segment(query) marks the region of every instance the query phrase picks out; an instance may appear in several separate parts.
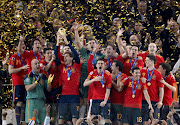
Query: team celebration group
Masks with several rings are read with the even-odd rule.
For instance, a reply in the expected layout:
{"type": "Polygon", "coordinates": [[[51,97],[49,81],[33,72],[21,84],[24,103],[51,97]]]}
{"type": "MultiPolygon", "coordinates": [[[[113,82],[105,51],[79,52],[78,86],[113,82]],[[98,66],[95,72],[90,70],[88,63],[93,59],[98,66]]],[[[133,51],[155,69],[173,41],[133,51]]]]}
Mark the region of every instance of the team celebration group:
{"type": "MultiPolygon", "coordinates": [[[[159,0],[155,1],[136,1],[130,0],[121,2],[117,1],[119,8],[113,8],[115,5],[110,9],[113,14],[108,16],[108,6],[100,8],[102,4],[106,6],[106,2],[98,1],[84,1],[90,8],[90,10],[82,7],[76,8],[78,5],[71,6],[74,2],[66,2],[64,12],[59,11],[57,6],[55,7],[52,1],[45,0],[46,15],[40,14],[38,19],[37,12],[41,3],[34,1],[30,3],[29,11],[29,16],[35,14],[34,17],[27,18],[30,24],[27,31],[36,27],[38,33],[29,35],[23,32],[13,41],[16,51],[9,58],[5,58],[8,63],[8,74],[12,75],[13,93],[13,100],[15,107],[16,120],[17,125],[24,124],[43,124],[41,125],[56,124],[60,125],[67,124],[80,125],[89,124],[110,125],[108,124],[119,125],[148,125],[150,124],[155,125],[160,124],[167,125],[178,124],[178,115],[174,110],[174,105],[177,101],[178,83],[178,77],[180,61],[180,30],[179,26],[180,20],[179,9],[179,3],[175,1],[165,1],[159,0]],[[170,6],[173,6],[172,13],[175,15],[171,15],[170,6]],[[163,6],[158,9],[157,6],[163,6]],[[45,36],[39,35],[45,33],[45,36]],[[47,19],[48,13],[50,18],[47,19]]],[[[23,11],[19,9],[17,12],[20,17],[23,11]]]]}

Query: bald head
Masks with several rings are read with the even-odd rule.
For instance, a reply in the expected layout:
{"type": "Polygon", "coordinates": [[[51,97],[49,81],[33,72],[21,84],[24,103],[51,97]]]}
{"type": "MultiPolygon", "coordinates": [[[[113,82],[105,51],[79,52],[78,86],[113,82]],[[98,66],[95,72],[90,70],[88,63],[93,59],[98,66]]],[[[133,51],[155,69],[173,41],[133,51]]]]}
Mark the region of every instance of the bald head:
{"type": "Polygon", "coordinates": [[[40,64],[38,60],[37,59],[33,59],[31,62],[31,66],[33,71],[36,73],[40,73],[40,64]]]}

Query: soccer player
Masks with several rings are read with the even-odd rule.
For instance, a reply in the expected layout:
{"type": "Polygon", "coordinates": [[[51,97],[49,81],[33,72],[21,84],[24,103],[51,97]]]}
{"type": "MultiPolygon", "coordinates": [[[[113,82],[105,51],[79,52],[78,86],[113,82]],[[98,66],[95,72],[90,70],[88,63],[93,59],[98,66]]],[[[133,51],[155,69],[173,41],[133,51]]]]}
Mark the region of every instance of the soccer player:
{"type": "Polygon", "coordinates": [[[25,46],[23,37],[20,37],[19,41],[15,41],[15,45],[17,49],[17,52],[12,55],[9,62],[9,72],[10,76],[12,74],[13,92],[13,101],[15,105],[15,107],[16,121],[17,125],[20,125],[20,121],[24,121],[25,124],[25,114],[22,113],[25,112],[25,100],[26,92],[24,84],[24,79],[26,75],[29,68],[29,64],[28,66],[27,61],[25,56],[29,52],[25,51],[25,46]]]}
{"type": "MultiPolygon", "coordinates": [[[[96,66],[97,68],[90,72],[87,78],[84,83],[84,86],[88,86],[92,85],[92,98],[91,96],[92,101],[92,105],[91,114],[94,115],[102,115],[102,116],[105,120],[106,125],[107,124],[110,123],[110,96],[110,90],[112,86],[112,78],[110,73],[108,72],[110,71],[105,70],[105,64],[104,59],[98,59],[97,62],[96,66]]],[[[91,61],[93,57],[94,59],[94,57],[92,54],[91,57],[90,55],[91,61]]]]}
{"type": "Polygon", "coordinates": [[[123,108],[124,106],[123,113],[123,120],[122,118],[123,125],[128,125],[132,124],[134,125],[138,125],[142,123],[141,111],[142,105],[142,100],[143,94],[148,104],[149,110],[150,108],[153,113],[153,109],[147,89],[146,80],[147,79],[140,79],[141,73],[139,68],[138,67],[134,67],[132,70],[132,78],[126,78],[122,81],[124,82],[119,82],[119,85],[122,90],[123,86],[126,91],[125,100],[124,98],[124,103],[123,108]]]}
{"type": "Polygon", "coordinates": [[[106,55],[104,60],[106,64],[106,69],[111,72],[111,66],[113,62],[113,61],[116,57],[115,56],[116,50],[116,46],[112,44],[108,44],[106,49],[107,53],[107,55],[106,55]]]}
{"type": "Polygon", "coordinates": [[[53,53],[54,51],[50,48],[45,48],[44,50],[44,54],[45,58],[41,59],[40,64],[41,70],[42,68],[42,73],[46,74],[46,76],[50,76],[48,75],[53,74],[54,76],[54,77],[53,81],[51,85],[52,85],[52,89],[50,93],[49,94],[46,90],[45,93],[47,100],[47,102],[52,104],[53,109],[52,107],[53,112],[52,110],[53,113],[55,113],[51,115],[53,116],[51,117],[56,118],[55,115],[56,113],[57,115],[57,110],[55,110],[57,106],[56,106],[58,103],[59,97],[61,93],[62,89],[59,85],[59,67],[56,65],[55,60],[56,58],[54,54],[53,53]],[[53,107],[54,106],[55,104],[55,107],[53,107]],[[52,97],[54,98],[51,98],[52,97]]]}
{"type": "MultiPolygon", "coordinates": [[[[69,43],[66,37],[66,34],[62,35],[58,32],[57,33],[57,41],[55,51],[59,52],[58,53],[57,57],[61,60],[61,63],[64,63],[64,54],[67,52],[71,52],[76,53],[76,51],[73,46],[69,43]],[[60,41],[61,40],[63,40],[65,42],[65,46],[63,48],[63,54],[60,53],[60,47],[59,49],[60,41]]],[[[80,63],[78,62],[79,60],[79,55],[77,54],[75,54],[74,57],[75,62],[80,63]]]]}
{"type": "Polygon", "coordinates": [[[111,67],[112,73],[111,75],[113,80],[112,83],[112,87],[110,96],[111,104],[111,117],[112,115],[111,121],[113,121],[115,125],[116,124],[120,125],[122,120],[123,103],[124,101],[125,94],[125,90],[124,88],[121,92],[120,89],[118,86],[118,83],[125,79],[126,77],[127,79],[127,75],[121,72],[123,67],[123,65],[120,61],[114,60],[111,67]]]}
{"type": "MultiPolygon", "coordinates": [[[[165,82],[163,79],[162,75],[156,68],[155,70],[156,58],[154,55],[147,55],[145,63],[146,63],[146,68],[143,68],[141,71],[141,77],[143,77],[147,79],[148,92],[155,112],[154,113],[154,117],[155,119],[159,119],[160,117],[160,108],[162,107],[162,103],[164,94],[164,87],[163,83],[165,82]]],[[[149,116],[148,112],[149,112],[148,106],[146,101],[145,100],[144,96],[142,101],[143,105],[142,106],[142,110],[143,124],[147,124],[147,123],[149,116]]]]}
{"type": "Polygon", "coordinates": [[[131,45],[130,51],[128,55],[129,56],[122,56],[121,60],[118,55],[117,61],[118,59],[119,61],[123,60],[123,68],[122,72],[129,76],[132,76],[131,71],[131,69],[135,67],[140,67],[138,68],[142,69],[144,65],[142,57],[138,56],[138,47],[133,45],[132,47],[131,45]]]}
{"type": "Polygon", "coordinates": [[[54,77],[53,75],[50,75],[47,81],[46,75],[40,73],[40,64],[38,60],[37,59],[33,59],[31,62],[32,70],[26,77],[24,81],[25,87],[27,92],[26,101],[26,120],[27,124],[29,121],[33,116],[33,110],[36,109],[37,109],[37,112],[36,123],[41,124],[43,125],[46,114],[45,104],[44,100],[47,98],[45,98],[44,89],[46,89],[50,92],[52,87],[51,84],[52,81],[54,77]]]}
{"type": "Polygon", "coordinates": [[[164,58],[161,56],[156,54],[157,48],[156,44],[154,43],[150,43],[148,47],[148,52],[146,51],[139,52],[139,54],[138,55],[142,57],[144,62],[145,62],[145,60],[148,54],[153,55],[155,56],[157,61],[155,65],[156,70],[158,68],[160,63],[164,62],[164,58]]]}
{"type": "MultiPolygon", "coordinates": [[[[34,50],[27,51],[27,53],[25,53],[25,57],[27,62],[28,67],[29,65],[28,73],[32,70],[31,66],[31,62],[33,59],[37,59],[40,63],[41,58],[43,58],[42,54],[41,53],[41,44],[39,40],[40,39],[33,39],[31,43],[31,45],[33,49],[34,50]]],[[[22,48],[24,43],[22,42],[24,41],[20,41],[21,43],[19,47],[20,48],[22,48]]],[[[25,46],[24,49],[23,51],[25,51],[25,46]]]]}
{"type": "MultiPolygon", "coordinates": [[[[93,38],[89,39],[86,47],[84,46],[83,45],[80,39],[78,31],[78,26],[76,23],[74,26],[75,38],[75,40],[77,45],[77,49],[78,48],[81,55],[81,58],[83,58],[87,61],[86,62],[82,64],[81,69],[81,75],[80,86],[80,90],[84,96],[83,102],[84,101],[83,107],[86,107],[87,106],[87,102],[89,87],[84,87],[83,84],[88,75],[87,60],[88,62],[89,57],[93,50],[97,45],[97,40],[93,38]]],[[[94,66],[97,60],[97,58],[102,58],[106,55],[97,52],[97,53],[94,54],[94,57],[92,63],[94,66]]]]}
{"type": "Polygon", "coordinates": [[[32,46],[33,50],[29,51],[30,52],[26,55],[27,63],[29,66],[28,74],[32,69],[31,64],[31,62],[34,58],[35,59],[36,59],[40,62],[43,57],[41,53],[41,44],[39,40],[40,39],[34,39],[32,42],[32,46]]]}
{"type": "MultiPolygon", "coordinates": [[[[72,116],[72,121],[74,125],[79,117],[79,105],[80,101],[79,94],[79,87],[81,72],[81,64],[79,63],[73,62],[73,56],[74,56],[72,52],[66,52],[64,55],[64,64],[60,64],[59,71],[61,75],[60,74],[60,78],[59,78],[62,85],[62,93],[59,100],[59,117],[58,124],[62,125],[63,124],[64,124],[65,117],[67,113],[68,109],[69,111],[69,108],[72,116]]],[[[57,57],[56,59],[58,60],[57,57]]]]}
{"type": "Polygon", "coordinates": [[[169,106],[171,106],[173,102],[172,93],[172,92],[176,92],[176,82],[173,75],[170,73],[171,69],[171,66],[169,64],[165,63],[160,63],[159,66],[158,70],[162,75],[164,79],[167,82],[164,82],[164,92],[163,105],[161,115],[161,120],[166,120],[170,109],[169,106]]]}

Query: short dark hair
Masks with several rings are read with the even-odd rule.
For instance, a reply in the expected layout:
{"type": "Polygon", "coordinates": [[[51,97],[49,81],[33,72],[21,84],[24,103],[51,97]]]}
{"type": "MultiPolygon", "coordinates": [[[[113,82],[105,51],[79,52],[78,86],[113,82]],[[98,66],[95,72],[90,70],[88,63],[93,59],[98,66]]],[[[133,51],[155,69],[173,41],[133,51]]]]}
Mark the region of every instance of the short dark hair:
{"type": "Polygon", "coordinates": [[[108,44],[107,46],[110,46],[114,49],[112,50],[116,50],[116,46],[112,44],[108,44]]]}
{"type": "Polygon", "coordinates": [[[71,52],[65,52],[64,55],[66,54],[70,54],[68,55],[73,58],[74,56],[75,55],[71,52]]]}
{"type": "Polygon", "coordinates": [[[104,58],[101,58],[97,59],[97,63],[99,61],[104,61],[104,58]]]}
{"type": "Polygon", "coordinates": [[[35,41],[39,41],[39,42],[41,41],[37,38],[33,38],[35,39],[32,39],[31,46],[33,46],[35,41]]]}
{"type": "Polygon", "coordinates": [[[141,69],[137,67],[133,67],[135,68],[132,68],[131,72],[132,70],[132,72],[133,74],[135,70],[139,70],[141,69]]]}
{"type": "Polygon", "coordinates": [[[171,65],[167,63],[160,63],[159,66],[161,65],[163,69],[167,70],[166,71],[165,75],[169,75],[169,74],[171,70],[171,65]]]}
{"type": "Polygon", "coordinates": [[[44,48],[44,53],[45,55],[46,51],[51,50],[53,49],[50,48],[44,48]]]}
{"type": "Polygon", "coordinates": [[[139,51],[139,47],[136,45],[131,45],[131,49],[133,47],[137,47],[139,51]]]}
{"type": "Polygon", "coordinates": [[[117,60],[114,60],[113,63],[116,63],[116,67],[119,67],[119,71],[122,71],[123,67],[123,63],[117,60]]]}
{"type": "Polygon", "coordinates": [[[154,55],[150,55],[151,54],[147,55],[147,56],[152,62],[153,60],[155,65],[157,60],[156,57],[154,55]]]}

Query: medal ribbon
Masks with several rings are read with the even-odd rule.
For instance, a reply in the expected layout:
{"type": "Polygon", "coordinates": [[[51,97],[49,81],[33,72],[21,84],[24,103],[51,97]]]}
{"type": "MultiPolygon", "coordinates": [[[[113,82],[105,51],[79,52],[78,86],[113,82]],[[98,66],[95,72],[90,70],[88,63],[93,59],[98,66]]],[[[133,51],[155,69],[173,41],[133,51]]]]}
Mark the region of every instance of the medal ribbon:
{"type": "MultiPolygon", "coordinates": [[[[102,80],[100,81],[103,86],[104,73],[105,71],[103,69],[102,76],[102,80]]],[[[97,71],[97,76],[99,76],[98,73],[97,71]]]]}
{"type": "MultiPolygon", "coordinates": [[[[39,63],[41,59],[41,54],[39,52],[39,63]]],[[[33,50],[33,53],[37,60],[38,60],[37,56],[36,55],[33,50]]]]}
{"type": "Polygon", "coordinates": [[[121,71],[113,80],[114,82],[116,78],[122,74],[121,71]]]}
{"type": "Polygon", "coordinates": [[[168,75],[165,75],[164,80],[165,80],[168,75]]]}
{"type": "Polygon", "coordinates": [[[72,65],[70,71],[69,73],[69,71],[67,66],[66,67],[67,74],[69,79],[72,73],[72,65]]]}
{"type": "MultiPolygon", "coordinates": [[[[37,77],[33,70],[32,71],[33,75],[35,76],[35,80],[37,80],[37,77]]],[[[39,74],[38,73],[38,75],[39,75],[39,74]]]]}
{"type": "Polygon", "coordinates": [[[111,67],[112,63],[112,59],[109,63],[110,58],[108,56],[107,66],[110,67],[111,67]]]}
{"type": "Polygon", "coordinates": [[[148,81],[149,83],[151,80],[152,76],[155,69],[155,67],[151,73],[151,75],[149,75],[149,69],[147,68],[148,81]]]}
{"type": "Polygon", "coordinates": [[[17,51],[17,54],[19,57],[24,67],[25,64],[26,66],[26,57],[24,62],[21,57],[21,56],[17,51]]]}
{"type": "Polygon", "coordinates": [[[138,81],[134,90],[134,80],[132,78],[132,92],[134,96],[135,94],[140,81],[140,78],[138,81]]]}
{"type": "Polygon", "coordinates": [[[131,71],[133,69],[137,60],[137,57],[132,65],[132,60],[130,58],[131,67],[131,71]]]}

